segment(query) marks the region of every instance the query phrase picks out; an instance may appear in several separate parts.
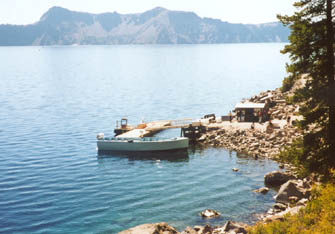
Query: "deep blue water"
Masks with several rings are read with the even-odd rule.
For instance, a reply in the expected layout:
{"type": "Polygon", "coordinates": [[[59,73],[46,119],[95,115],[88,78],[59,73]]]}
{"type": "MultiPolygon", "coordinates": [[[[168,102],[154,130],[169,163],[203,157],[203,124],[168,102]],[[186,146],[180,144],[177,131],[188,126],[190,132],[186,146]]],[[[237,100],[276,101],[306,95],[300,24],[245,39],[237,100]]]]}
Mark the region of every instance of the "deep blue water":
{"type": "MultiPolygon", "coordinates": [[[[278,168],[275,162],[267,160],[256,160],[222,149],[211,148],[203,149],[189,149],[188,153],[176,159],[162,160],[116,155],[97,155],[95,137],[100,132],[112,135],[116,120],[126,116],[132,124],[144,121],[184,118],[198,118],[208,113],[227,114],[237,102],[261,91],[279,87],[284,76],[287,58],[279,53],[284,44],[225,44],[219,45],[114,46],[42,47],[0,47],[0,233],[114,233],[142,223],[165,221],[178,228],[206,223],[221,224],[228,219],[249,222],[254,220],[253,214],[264,211],[272,205],[274,192],[264,195],[254,194],[252,190],[263,186],[263,174],[278,168]],[[208,207],[222,212],[222,218],[209,221],[200,219],[198,213],[208,207]],[[232,172],[235,166],[241,170],[236,173],[232,172]]],[[[162,135],[177,135],[178,130],[160,133],[162,135]]],[[[160,158],[159,154],[152,158],[160,158]]]]}

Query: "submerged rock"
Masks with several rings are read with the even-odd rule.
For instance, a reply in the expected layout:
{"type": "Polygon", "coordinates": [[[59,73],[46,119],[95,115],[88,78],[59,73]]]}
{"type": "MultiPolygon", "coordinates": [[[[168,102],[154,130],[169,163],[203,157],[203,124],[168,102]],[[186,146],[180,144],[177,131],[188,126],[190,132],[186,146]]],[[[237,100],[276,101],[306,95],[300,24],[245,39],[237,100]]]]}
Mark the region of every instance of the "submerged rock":
{"type": "Polygon", "coordinates": [[[217,211],[210,209],[206,209],[206,210],[200,213],[200,215],[204,218],[214,218],[220,216],[221,214],[217,211]]]}
{"type": "Polygon", "coordinates": [[[157,223],[153,224],[143,224],[129,229],[118,233],[119,234],[178,234],[177,230],[166,223],[157,223]]]}
{"type": "Polygon", "coordinates": [[[269,188],[265,187],[260,188],[253,191],[255,192],[263,194],[266,194],[269,190],[269,188]]]}

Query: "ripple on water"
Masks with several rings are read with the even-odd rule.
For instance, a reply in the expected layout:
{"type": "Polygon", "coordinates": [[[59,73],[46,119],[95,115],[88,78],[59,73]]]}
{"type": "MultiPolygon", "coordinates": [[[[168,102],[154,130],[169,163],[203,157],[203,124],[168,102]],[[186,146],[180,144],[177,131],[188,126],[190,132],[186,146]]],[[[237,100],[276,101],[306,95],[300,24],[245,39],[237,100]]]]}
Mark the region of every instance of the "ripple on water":
{"type": "MultiPolygon", "coordinates": [[[[263,186],[263,174],[277,168],[277,164],[267,160],[256,160],[221,149],[191,149],[184,157],[164,160],[158,155],[141,160],[142,156],[97,155],[95,137],[98,132],[112,133],[115,122],[126,115],[131,124],[137,124],[143,117],[146,121],[189,117],[198,118],[207,113],[225,114],[242,98],[250,96],[260,91],[278,87],[285,74],[285,60],[279,52],[283,44],[244,44],[246,45],[133,46],[32,47],[0,47],[0,66],[1,74],[0,91],[0,232],[15,233],[114,233],[142,223],[166,221],[180,229],[186,226],[205,223],[220,224],[231,217],[240,221],[252,221],[250,213],[263,211],[273,203],[273,191],[265,195],[254,194],[252,190],[263,186]],[[199,212],[208,208],[216,209],[224,215],[220,219],[204,220],[199,216],[199,212]],[[240,168],[239,173],[231,172],[234,167],[240,168]],[[268,58],[264,67],[264,57],[268,58]]],[[[179,135],[179,131],[164,131],[161,135],[170,136],[179,135]]]]}

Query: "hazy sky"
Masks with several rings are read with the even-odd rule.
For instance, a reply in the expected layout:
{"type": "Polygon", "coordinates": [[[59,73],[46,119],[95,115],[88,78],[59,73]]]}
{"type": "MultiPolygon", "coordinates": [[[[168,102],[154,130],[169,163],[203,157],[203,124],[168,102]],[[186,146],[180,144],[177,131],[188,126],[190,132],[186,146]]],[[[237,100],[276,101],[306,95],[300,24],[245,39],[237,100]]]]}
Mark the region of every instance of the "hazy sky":
{"type": "Polygon", "coordinates": [[[140,13],[158,6],[173,10],[192,11],[202,17],[206,17],[215,18],[234,23],[263,23],[277,21],[276,16],[277,13],[284,14],[292,14],[295,9],[292,5],[295,0],[0,0],[0,24],[27,24],[37,22],[42,15],[52,6],[60,6],[71,10],[88,12],[93,13],[112,12],[116,11],[119,13],[140,13]]]}

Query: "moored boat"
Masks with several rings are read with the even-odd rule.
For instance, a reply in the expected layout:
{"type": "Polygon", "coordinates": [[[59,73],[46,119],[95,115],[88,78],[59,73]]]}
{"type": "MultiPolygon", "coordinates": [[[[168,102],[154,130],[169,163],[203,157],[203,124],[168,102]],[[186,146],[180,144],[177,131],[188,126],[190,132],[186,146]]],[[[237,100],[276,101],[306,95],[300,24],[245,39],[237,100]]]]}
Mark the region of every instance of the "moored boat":
{"type": "Polygon", "coordinates": [[[165,138],[150,137],[136,138],[131,138],[105,137],[99,134],[97,137],[97,144],[98,150],[111,151],[164,151],[173,150],[184,149],[188,148],[189,144],[189,139],[185,137],[165,138]]]}

